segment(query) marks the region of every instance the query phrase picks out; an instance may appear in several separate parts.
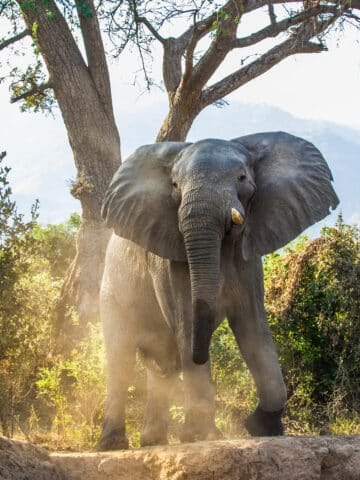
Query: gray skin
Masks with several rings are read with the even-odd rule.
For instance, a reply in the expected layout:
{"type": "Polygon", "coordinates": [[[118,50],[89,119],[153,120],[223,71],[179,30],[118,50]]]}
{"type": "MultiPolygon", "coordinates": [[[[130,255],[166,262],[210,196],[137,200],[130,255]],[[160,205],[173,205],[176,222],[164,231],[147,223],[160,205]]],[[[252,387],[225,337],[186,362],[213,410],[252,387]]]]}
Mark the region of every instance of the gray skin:
{"type": "Polygon", "coordinates": [[[140,350],[147,368],[148,397],[140,445],[167,444],[167,425],[169,394],[179,371],[183,372],[185,396],[185,424],[180,439],[184,441],[219,437],[214,421],[215,409],[213,384],[210,377],[209,345],[213,331],[227,317],[241,352],[255,380],[259,398],[259,406],[246,422],[246,427],[252,435],[279,435],[283,433],[281,414],[286,401],[286,389],[264,310],[264,294],[261,256],[283,246],[307,227],[327,215],[339,203],[331,184],[331,173],[320,152],[309,142],[282,132],[251,135],[228,141],[209,139],[193,143],[168,142],[141,147],[125,161],[113,178],[104,201],[103,214],[108,226],[115,230],[108,246],[101,292],[101,310],[108,361],[108,395],[102,436],[98,445],[101,450],[128,448],[125,430],[125,407],[128,386],[132,381],[136,351],[140,350]],[[245,221],[234,224],[233,208],[245,221]]]}

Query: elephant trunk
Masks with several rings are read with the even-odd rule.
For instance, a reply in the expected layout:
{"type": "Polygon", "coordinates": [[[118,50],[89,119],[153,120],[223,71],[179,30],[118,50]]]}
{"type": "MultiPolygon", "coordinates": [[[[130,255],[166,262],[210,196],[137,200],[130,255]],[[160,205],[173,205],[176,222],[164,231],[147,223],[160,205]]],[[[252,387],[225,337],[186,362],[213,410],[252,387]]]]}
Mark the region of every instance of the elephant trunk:
{"type": "Polygon", "coordinates": [[[196,214],[193,218],[183,224],[183,232],[190,272],[193,313],[192,340],[192,353],[193,361],[197,364],[203,364],[207,362],[209,358],[209,348],[211,337],[215,327],[216,303],[218,295],[220,278],[220,252],[222,236],[220,228],[215,225],[216,221],[213,222],[209,219],[199,218],[196,214]]]}

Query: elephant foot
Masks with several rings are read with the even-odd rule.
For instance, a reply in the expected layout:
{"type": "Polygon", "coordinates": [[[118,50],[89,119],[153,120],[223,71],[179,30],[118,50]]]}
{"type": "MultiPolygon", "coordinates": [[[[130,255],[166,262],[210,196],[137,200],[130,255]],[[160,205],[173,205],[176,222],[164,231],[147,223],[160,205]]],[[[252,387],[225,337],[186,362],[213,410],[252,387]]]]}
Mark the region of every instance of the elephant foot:
{"type": "Polygon", "coordinates": [[[123,450],[129,448],[129,442],[126,436],[123,428],[119,428],[111,431],[105,434],[103,433],[97,445],[97,450],[100,451],[123,450]]]}
{"type": "Polygon", "coordinates": [[[167,445],[168,443],[167,437],[166,433],[157,431],[144,431],[141,435],[140,442],[140,446],[142,447],[160,445],[167,445]]]}
{"type": "Polygon", "coordinates": [[[214,440],[219,440],[224,438],[224,436],[220,430],[215,426],[214,426],[212,430],[208,433],[207,438],[207,440],[213,441],[214,440]]]}
{"type": "Polygon", "coordinates": [[[267,412],[263,410],[258,406],[254,413],[249,416],[245,421],[244,425],[248,432],[253,436],[279,436],[284,435],[284,429],[281,419],[283,409],[275,412],[267,412]]]}
{"type": "Polygon", "coordinates": [[[189,425],[185,425],[182,430],[179,436],[181,443],[191,443],[197,441],[209,440],[209,441],[221,439],[223,438],[223,434],[218,428],[214,426],[210,429],[198,429],[193,426],[189,425]]]}
{"type": "Polygon", "coordinates": [[[187,412],[186,416],[185,423],[182,428],[180,435],[180,441],[185,443],[190,442],[206,440],[214,440],[223,438],[221,431],[215,426],[213,413],[206,411],[195,409],[187,412]]]}

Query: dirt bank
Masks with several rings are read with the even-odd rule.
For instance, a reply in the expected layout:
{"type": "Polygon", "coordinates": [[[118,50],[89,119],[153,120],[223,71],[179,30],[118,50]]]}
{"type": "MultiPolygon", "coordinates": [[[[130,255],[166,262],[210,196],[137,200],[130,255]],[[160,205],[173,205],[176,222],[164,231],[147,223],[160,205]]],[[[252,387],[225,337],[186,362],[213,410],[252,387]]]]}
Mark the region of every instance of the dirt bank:
{"type": "Polygon", "coordinates": [[[164,447],[145,448],[136,450],[101,453],[52,453],[48,456],[46,452],[30,445],[0,439],[0,479],[79,480],[243,480],[360,480],[360,435],[351,437],[297,437],[241,439],[211,442],[202,442],[164,447]]]}
{"type": "Polygon", "coordinates": [[[43,449],[28,443],[0,437],[0,480],[66,480],[67,478],[54,463],[50,462],[48,452],[43,449]]]}

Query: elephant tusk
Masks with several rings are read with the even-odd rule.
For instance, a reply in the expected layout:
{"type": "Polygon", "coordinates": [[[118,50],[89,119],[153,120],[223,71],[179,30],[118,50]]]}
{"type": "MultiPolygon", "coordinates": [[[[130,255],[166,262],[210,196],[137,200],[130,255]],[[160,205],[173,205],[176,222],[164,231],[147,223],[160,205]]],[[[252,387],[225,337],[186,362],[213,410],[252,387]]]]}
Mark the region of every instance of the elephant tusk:
{"type": "Polygon", "coordinates": [[[234,208],[232,208],[231,211],[231,215],[232,221],[234,224],[241,225],[244,223],[244,219],[242,215],[234,208]]]}

